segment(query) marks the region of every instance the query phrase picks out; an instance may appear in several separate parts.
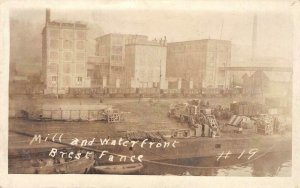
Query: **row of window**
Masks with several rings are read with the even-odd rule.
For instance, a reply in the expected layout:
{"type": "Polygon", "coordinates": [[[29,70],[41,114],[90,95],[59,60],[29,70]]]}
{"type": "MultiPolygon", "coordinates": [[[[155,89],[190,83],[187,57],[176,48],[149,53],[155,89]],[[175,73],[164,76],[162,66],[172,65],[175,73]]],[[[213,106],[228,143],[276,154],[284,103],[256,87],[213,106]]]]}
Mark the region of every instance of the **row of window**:
{"type": "MultiPolygon", "coordinates": [[[[110,49],[109,50],[109,46],[101,45],[102,46],[98,45],[95,47],[97,47],[96,51],[98,51],[100,55],[108,54],[110,49]]],[[[111,49],[111,54],[118,55],[122,56],[123,50],[123,46],[112,46],[111,49]]]]}
{"type": "Polygon", "coordinates": [[[102,46],[98,45],[97,44],[96,49],[97,47],[96,52],[99,52],[97,53],[101,55],[108,54],[109,54],[109,47],[104,45],[100,45],[102,46]]]}
{"type": "MultiPolygon", "coordinates": [[[[84,81],[83,80],[83,77],[75,77],[75,81],[80,82],[84,81]]],[[[51,76],[51,81],[53,82],[57,82],[57,76],[51,76]]],[[[70,79],[70,77],[68,76],[64,76],[64,78],[70,79]]]]}
{"type": "Polygon", "coordinates": [[[159,84],[159,82],[139,82],[137,83],[139,88],[158,88],[159,84]]]}
{"type": "Polygon", "coordinates": [[[122,56],[116,55],[112,55],[111,58],[112,61],[117,61],[121,62],[122,60],[122,56]]]}
{"type": "Polygon", "coordinates": [[[112,46],[112,54],[118,54],[122,55],[122,53],[123,47],[121,46],[112,46]]]}
{"type": "Polygon", "coordinates": [[[49,54],[49,60],[52,61],[59,61],[59,55],[63,56],[61,57],[62,61],[72,62],[71,61],[85,62],[85,52],[77,52],[75,53],[75,57],[73,57],[73,52],[68,51],[60,53],[57,51],[50,51],[49,54]]]}
{"type": "MultiPolygon", "coordinates": [[[[50,49],[61,49],[59,48],[66,49],[72,49],[74,48],[74,44],[73,40],[67,40],[67,39],[62,41],[62,43],[60,40],[52,39],[49,41],[49,45],[50,49]]],[[[86,48],[85,41],[76,41],[75,44],[76,49],[79,50],[85,50],[86,48]]]]}
{"type": "Polygon", "coordinates": [[[113,66],[111,68],[112,73],[118,73],[119,71],[119,73],[124,71],[124,68],[123,67],[113,66]]]}
{"type": "Polygon", "coordinates": [[[64,64],[61,68],[61,70],[58,70],[58,67],[56,63],[53,63],[49,64],[47,68],[49,73],[52,74],[57,74],[58,71],[62,72],[66,74],[71,74],[69,73],[78,74],[85,74],[85,69],[84,64],[80,64],[76,63],[75,65],[73,64],[68,63],[64,64]]]}
{"type": "Polygon", "coordinates": [[[213,51],[224,52],[229,53],[230,51],[230,46],[220,46],[212,45],[214,46],[209,46],[202,44],[187,44],[183,45],[173,46],[168,47],[168,50],[172,52],[182,52],[187,50],[196,51],[213,51]]]}
{"type": "Polygon", "coordinates": [[[49,31],[49,36],[52,38],[59,38],[61,37],[65,39],[75,39],[73,38],[84,40],[86,39],[86,31],[80,30],[76,30],[74,35],[74,31],[70,29],[61,29],[63,30],[55,29],[51,29],[47,30],[49,31]]]}
{"type": "MultiPolygon", "coordinates": [[[[63,79],[61,84],[63,85],[61,86],[70,86],[71,84],[71,77],[69,76],[63,76],[63,79]]],[[[52,85],[53,86],[57,85],[57,76],[51,76],[49,80],[48,78],[48,85],[52,85]]],[[[76,85],[82,85],[83,83],[83,77],[79,76],[77,77],[73,77],[74,83],[76,85]]]]}

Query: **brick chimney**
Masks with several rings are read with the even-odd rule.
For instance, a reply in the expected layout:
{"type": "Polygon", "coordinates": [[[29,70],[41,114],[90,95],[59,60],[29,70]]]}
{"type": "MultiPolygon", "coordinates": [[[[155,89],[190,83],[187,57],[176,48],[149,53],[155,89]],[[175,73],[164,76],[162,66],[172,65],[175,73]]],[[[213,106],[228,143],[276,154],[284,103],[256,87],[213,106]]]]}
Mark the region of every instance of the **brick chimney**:
{"type": "Polygon", "coordinates": [[[46,23],[46,24],[50,22],[51,16],[50,9],[46,9],[46,21],[45,19],[46,23]]]}

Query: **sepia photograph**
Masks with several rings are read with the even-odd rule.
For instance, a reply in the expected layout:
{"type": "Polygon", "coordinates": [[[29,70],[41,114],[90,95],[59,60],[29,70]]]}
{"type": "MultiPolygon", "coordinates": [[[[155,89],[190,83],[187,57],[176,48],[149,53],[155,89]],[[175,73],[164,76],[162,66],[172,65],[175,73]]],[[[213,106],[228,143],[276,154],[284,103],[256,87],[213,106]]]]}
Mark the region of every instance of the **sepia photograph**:
{"type": "Polygon", "coordinates": [[[51,7],[23,8],[10,8],[9,13],[9,51],[8,162],[8,174],[91,174],[100,176],[104,174],[120,175],[197,176],[268,177],[292,177],[292,134],[293,76],[294,21],[292,13],[287,11],[264,11],[258,10],[244,11],[181,9],[168,9],[161,4],[160,8],[124,8],[66,9],[51,7]]]}

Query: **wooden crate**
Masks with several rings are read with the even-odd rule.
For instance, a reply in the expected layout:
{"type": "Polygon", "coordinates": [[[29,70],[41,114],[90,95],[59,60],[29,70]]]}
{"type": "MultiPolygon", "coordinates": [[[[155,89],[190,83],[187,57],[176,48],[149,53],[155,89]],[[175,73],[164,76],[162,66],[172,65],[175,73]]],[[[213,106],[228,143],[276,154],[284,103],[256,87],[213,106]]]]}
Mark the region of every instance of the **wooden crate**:
{"type": "Polygon", "coordinates": [[[111,123],[120,122],[121,118],[120,114],[118,113],[109,113],[107,116],[108,123],[111,123]]]}

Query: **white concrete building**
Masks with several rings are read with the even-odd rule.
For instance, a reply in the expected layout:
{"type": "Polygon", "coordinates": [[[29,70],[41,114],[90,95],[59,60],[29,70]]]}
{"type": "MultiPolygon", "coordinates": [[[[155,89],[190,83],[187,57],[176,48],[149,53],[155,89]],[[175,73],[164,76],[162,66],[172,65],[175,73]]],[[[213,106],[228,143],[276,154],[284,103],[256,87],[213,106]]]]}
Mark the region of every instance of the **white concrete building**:
{"type": "Polygon", "coordinates": [[[127,44],[125,50],[125,71],[126,83],[127,87],[132,88],[153,88],[168,89],[168,83],[166,80],[166,54],[167,56],[166,40],[154,41],[149,41],[146,40],[142,41],[133,41],[127,44]]]}

